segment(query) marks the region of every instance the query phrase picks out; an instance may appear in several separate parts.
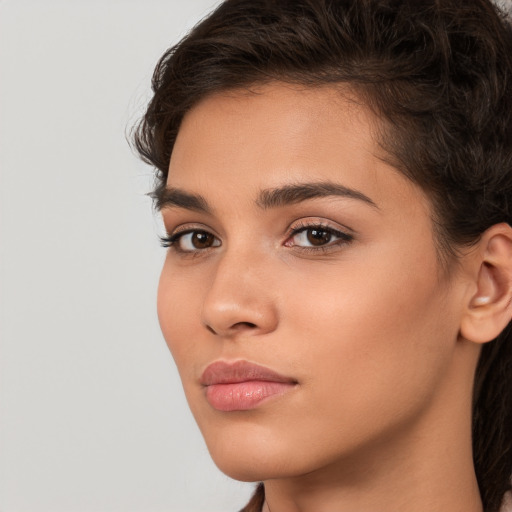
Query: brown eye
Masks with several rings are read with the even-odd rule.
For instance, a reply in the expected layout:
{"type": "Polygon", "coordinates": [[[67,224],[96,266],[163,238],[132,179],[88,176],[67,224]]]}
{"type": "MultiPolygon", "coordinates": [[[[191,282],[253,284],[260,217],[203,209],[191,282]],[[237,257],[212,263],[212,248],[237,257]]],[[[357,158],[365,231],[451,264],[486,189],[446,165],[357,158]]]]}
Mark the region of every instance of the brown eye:
{"type": "Polygon", "coordinates": [[[330,242],[332,237],[332,233],[323,229],[311,228],[306,230],[306,236],[307,240],[311,245],[316,246],[320,246],[326,244],[330,242]]]}
{"type": "Polygon", "coordinates": [[[296,247],[302,249],[307,249],[312,250],[316,248],[321,249],[325,249],[350,243],[353,239],[352,235],[340,231],[332,228],[319,225],[313,225],[311,226],[306,226],[296,229],[292,235],[284,245],[288,247],[296,247]]]}
{"type": "Polygon", "coordinates": [[[195,249],[204,249],[212,246],[216,238],[211,234],[206,232],[199,231],[191,233],[191,243],[195,249]]]}
{"type": "Polygon", "coordinates": [[[211,233],[206,231],[198,230],[191,231],[187,231],[175,234],[169,238],[167,246],[172,247],[179,252],[195,252],[208,249],[213,247],[217,247],[221,245],[220,240],[211,233]]]}

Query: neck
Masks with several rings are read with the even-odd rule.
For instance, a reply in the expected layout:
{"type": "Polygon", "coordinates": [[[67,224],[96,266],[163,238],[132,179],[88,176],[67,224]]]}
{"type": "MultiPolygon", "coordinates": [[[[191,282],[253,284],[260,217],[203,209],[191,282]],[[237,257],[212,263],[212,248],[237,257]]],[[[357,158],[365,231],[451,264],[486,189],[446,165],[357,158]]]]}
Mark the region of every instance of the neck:
{"type": "Polygon", "coordinates": [[[411,424],[405,425],[401,430],[331,465],[302,476],[265,481],[265,501],[263,512],[386,512],[472,512],[482,512],[482,505],[472,459],[471,426],[471,386],[463,390],[452,382],[453,387],[446,386],[444,392],[434,399],[427,410],[411,424]]]}
{"type": "Polygon", "coordinates": [[[390,457],[396,458],[394,454],[376,454],[374,461],[367,464],[366,469],[351,467],[349,471],[338,468],[329,468],[325,471],[295,479],[265,481],[265,492],[266,498],[264,512],[357,512],[435,512],[483,512],[477,483],[471,464],[458,463],[446,456],[447,452],[424,454],[425,459],[412,461],[410,456],[391,462],[390,457]]]}

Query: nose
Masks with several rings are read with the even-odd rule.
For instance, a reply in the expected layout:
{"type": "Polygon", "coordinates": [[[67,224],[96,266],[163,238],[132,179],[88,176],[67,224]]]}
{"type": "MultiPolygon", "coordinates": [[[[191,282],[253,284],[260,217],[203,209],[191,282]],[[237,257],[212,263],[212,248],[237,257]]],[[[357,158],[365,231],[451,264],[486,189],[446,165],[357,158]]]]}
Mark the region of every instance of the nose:
{"type": "Polygon", "coordinates": [[[202,313],[202,322],[209,331],[218,336],[227,337],[235,337],[239,335],[260,335],[269,333],[276,329],[278,322],[278,317],[275,284],[270,266],[265,264],[264,258],[258,258],[253,255],[247,256],[233,251],[219,258],[214,270],[209,288],[204,299],[202,313]]]}

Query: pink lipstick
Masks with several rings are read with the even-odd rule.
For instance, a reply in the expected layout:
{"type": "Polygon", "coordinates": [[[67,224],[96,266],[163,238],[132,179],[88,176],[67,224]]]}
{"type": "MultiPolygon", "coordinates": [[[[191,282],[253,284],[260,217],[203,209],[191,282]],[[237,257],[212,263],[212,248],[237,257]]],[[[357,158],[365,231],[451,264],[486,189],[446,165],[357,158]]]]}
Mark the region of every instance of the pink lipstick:
{"type": "Polygon", "coordinates": [[[207,400],[212,407],[220,411],[241,411],[254,409],[264,400],[281,395],[291,389],[297,384],[296,380],[281,375],[267,368],[244,361],[230,362],[218,361],[209,365],[203,373],[200,382],[205,387],[207,400]]]}

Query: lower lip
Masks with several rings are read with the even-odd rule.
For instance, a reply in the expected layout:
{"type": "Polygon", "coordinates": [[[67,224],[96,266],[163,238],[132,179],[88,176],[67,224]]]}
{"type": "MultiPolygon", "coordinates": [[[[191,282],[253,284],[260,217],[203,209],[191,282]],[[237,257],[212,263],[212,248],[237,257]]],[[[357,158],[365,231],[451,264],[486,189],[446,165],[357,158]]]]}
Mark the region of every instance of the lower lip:
{"type": "Polygon", "coordinates": [[[215,409],[226,412],[231,411],[241,411],[254,409],[262,402],[269,398],[278,396],[283,394],[292,388],[295,384],[289,383],[266,381],[247,381],[245,382],[209,385],[206,389],[206,397],[210,405],[215,409]]]}

